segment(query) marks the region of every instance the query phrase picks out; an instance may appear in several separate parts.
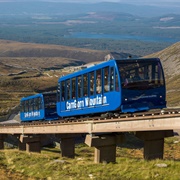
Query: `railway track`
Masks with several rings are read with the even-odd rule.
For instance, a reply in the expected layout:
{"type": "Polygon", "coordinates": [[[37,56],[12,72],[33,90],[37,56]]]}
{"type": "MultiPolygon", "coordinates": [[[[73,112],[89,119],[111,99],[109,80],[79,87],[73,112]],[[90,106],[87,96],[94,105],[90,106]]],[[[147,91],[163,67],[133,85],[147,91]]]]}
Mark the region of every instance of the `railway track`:
{"type": "Polygon", "coordinates": [[[31,126],[38,126],[53,125],[58,124],[56,125],[65,124],[86,123],[91,122],[95,123],[102,122],[112,122],[116,121],[117,122],[126,121],[141,120],[145,120],[171,117],[180,117],[180,108],[165,108],[167,109],[157,110],[153,110],[142,112],[134,113],[118,114],[108,115],[108,117],[97,116],[89,117],[79,117],[77,118],[73,117],[64,119],[60,119],[52,121],[41,121],[25,122],[9,123],[5,122],[1,124],[0,123],[0,127],[9,126],[26,126],[24,127],[31,126]]]}

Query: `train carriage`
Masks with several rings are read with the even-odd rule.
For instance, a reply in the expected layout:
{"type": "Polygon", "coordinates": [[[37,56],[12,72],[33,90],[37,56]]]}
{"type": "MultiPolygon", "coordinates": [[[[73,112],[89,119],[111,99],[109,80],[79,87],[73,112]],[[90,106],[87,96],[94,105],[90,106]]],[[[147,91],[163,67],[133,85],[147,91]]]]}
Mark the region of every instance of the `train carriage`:
{"type": "Polygon", "coordinates": [[[50,92],[52,93],[42,93],[26,97],[22,98],[20,104],[21,107],[20,116],[21,121],[25,121],[44,120],[53,120],[58,119],[58,116],[56,110],[56,93],[50,92]]]}
{"type": "Polygon", "coordinates": [[[159,58],[143,58],[141,59],[130,59],[112,60],[104,62],[94,66],[66,76],[62,77],[58,80],[57,101],[57,112],[60,117],[83,115],[87,114],[87,115],[99,113],[112,112],[133,112],[152,109],[158,108],[162,108],[166,107],[165,93],[165,83],[163,71],[159,58]]]}

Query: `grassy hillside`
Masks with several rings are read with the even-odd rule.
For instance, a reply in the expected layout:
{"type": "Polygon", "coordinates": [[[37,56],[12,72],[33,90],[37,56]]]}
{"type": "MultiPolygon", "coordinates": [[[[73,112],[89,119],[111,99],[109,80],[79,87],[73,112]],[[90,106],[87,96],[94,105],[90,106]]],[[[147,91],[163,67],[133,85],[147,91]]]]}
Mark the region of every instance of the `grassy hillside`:
{"type": "Polygon", "coordinates": [[[84,180],[88,179],[103,180],[126,180],[130,179],[135,180],[143,180],[145,179],[150,180],[154,179],[161,180],[179,180],[180,156],[180,143],[178,138],[165,138],[164,160],[158,160],[147,161],[143,159],[143,147],[135,147],[129,142],[127,146],[121,146],[117,147],[116,152],[116,163],[110,163],[96,164],[93,162],[94,156],[94,149],[81,144],[76,146],[75,151],[76,156],[75,159],[62,158],[60,154],[60,149],[56,148],[51,148],[43,147],[41,154],[35,153],[28,153],[15,149],[11,149],[0,151],[0,168],[1,178],[10,179],[34,179],[63,180],[71,179],[74,180],[84,180]],[[1,167],[4,167],[3,170],[6,169],[6,173],[1,173],[1,167]]]}

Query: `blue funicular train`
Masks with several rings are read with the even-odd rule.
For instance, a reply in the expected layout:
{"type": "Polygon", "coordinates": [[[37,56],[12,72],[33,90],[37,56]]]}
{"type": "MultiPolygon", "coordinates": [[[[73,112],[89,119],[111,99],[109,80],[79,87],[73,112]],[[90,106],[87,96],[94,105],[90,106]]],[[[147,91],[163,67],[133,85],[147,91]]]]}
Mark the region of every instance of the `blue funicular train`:
{"type": "MultiPolygon", "coordinates": [[[[50,111],[50,109],[46,109],[43,104],[38,112],[43,115],[39,117],[36,116],[26,117],[27,112],[33,114],[33,110],[29,107],[21,113],[21,120],[26,121],[42,119],[55,119],[58,117],[70,117],[86,115],[90,115],[108,113],[122,113],[142,111],[159,108],[161,109],[166,107],[166,92],[164,75],[160,59],[156,58],[140,58],[136,59],[132,59],[110,60],[71,74],[62,77],[58,79],[57,98],[54,103],[56,104],[56,111],[53,107],[54,113],[53,111],[54,116],[46,116],[46,111],[50,111]]],[[[25,106],[24,100],[30,100],[37,96],[41,98],[41,102],[46,97],[45,94],[36,95],[21,99],[21,107],[25,106]]],[[[47,94],[51,95],[51,93],[47,93],[47,94]]],[[[30,103],[27,104],[31,106],[30,103]]]]}

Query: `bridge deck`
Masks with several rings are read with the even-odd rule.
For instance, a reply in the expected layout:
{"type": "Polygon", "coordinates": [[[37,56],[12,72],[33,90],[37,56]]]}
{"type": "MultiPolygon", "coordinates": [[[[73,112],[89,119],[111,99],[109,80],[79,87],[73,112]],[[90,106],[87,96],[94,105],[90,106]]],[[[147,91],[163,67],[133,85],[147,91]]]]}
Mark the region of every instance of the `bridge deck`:
{"type": "Polygon", "coordinates": [[[77,133],[97,133],[108,132],[106,133],[113,132],[120,132],[143,131],[166,130],[180,129],[180,113],[179,111],[175,113],[172,112],[167,114],[161,114],[155,115],[153,114],[149,115],[145,115],[130,117],[123,117],[107,119],[93,119],[85,120],[85,121],[80,119],[73,121],[67,122],[63,121],[43,122],[39,122],[23,124],[1,124],[0,127],[0,134],[51,134],[55,133],[60,134],[68,133],[66,134],[77,133]]]}

